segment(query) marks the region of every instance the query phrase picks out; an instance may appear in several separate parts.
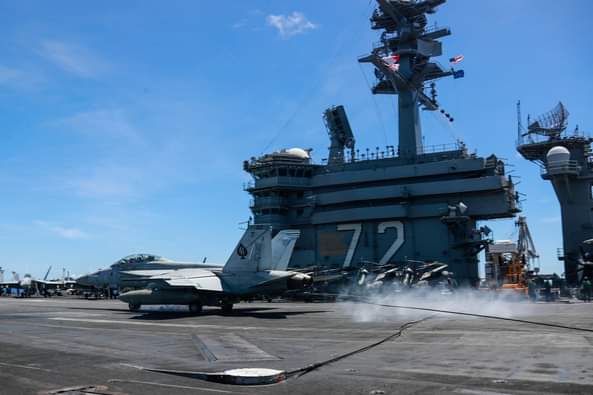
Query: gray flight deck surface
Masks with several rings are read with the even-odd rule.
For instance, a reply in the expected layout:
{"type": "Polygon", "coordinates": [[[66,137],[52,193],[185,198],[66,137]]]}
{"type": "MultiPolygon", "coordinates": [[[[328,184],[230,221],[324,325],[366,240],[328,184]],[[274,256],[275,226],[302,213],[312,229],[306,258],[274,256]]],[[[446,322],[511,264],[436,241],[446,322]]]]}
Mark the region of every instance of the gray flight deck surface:
{"type": "MultiPolygon", "coordinates": [[[[277,394],[373,394],[414,393],[498,394],[507,393],[593,393],[593,334],[484,319],[438,315],[406,330],[403,336],[286,382],[265,386],[233,386],[139,370],[133,366],[199,371],[218,371],[240,367],[262,367],[291,370],[350,351],[384,338],[406,322],[429,316],[430,312],[410,312],[351,303],[241,303],[230,316],[223,316],[218,309],[207,309],[201,316],[191,316],[181,311],[160,311],[156,308],[131,314],[120,301],[90,301],[66,298],[22,300],[0,297],[0,394],[53,393],[63,388],[96,386],[95,393],[142,394],[277,394]]],[[[513,305],[516,318],[593,328],[593,304],[518,304],[513,305]]]]}

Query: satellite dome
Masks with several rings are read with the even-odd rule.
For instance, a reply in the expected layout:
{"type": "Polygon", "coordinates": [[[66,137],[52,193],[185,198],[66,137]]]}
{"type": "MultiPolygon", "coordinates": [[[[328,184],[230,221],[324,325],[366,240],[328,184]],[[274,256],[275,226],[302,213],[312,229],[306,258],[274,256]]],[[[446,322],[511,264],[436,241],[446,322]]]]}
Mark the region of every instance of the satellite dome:
{"type": "Polygon", "coordinates": [[[568,149],[562,146],[555,146],[548,151],[546,157],[548,164],[556,164],[565,163],[570,160],[570,153],[568,149]]]}
{"type": "Polygon", "coordinates": [[[310,159],[310,157],[309,152],[301,148],[291,148],[284,151],[288,154],[302,159],[310,159]]]}

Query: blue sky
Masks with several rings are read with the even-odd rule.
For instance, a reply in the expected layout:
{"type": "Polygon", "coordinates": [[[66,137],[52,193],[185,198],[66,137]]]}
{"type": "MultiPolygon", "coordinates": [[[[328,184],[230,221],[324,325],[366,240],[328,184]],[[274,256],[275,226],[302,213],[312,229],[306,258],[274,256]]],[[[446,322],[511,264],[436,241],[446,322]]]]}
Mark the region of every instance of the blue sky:
{"type": "MultiPolygon", "coordinates": [[[[237,224],[249,218],[249,198],[241,185],[250,179],[242,170],[242,160],[268,151],[291,146],[310,147],[317,162],[325,157],[328,142],[320,114],[333,103],[345,105],[360,148],[396,143],[394,98],[371,96],[365,78],[371,81],[372,70],[355,62],[377,39],[368,22],[374,3],[367,1],[233,1],[224,3],[201,1],[53,2],[0,0],[0,188],[0,266],[41,277],[51,263],[56,277],[63,267],[78,274],[104,267],[124,255],[136,252],[150,252],[178,259],[223,261],[241,233],[237,224]]],[[[521,98],[524,113],[540,114],[562,100],[571,112],[570,122],[585,131],[593,129],[591,105],[593,54],[589,27],[593,4],[588,0],[503,0],[493,1],[451,0],[431,20],[452,28],[453,36],[444,39],[445,57],[463,54],[466,78],[439,82],[441,105],[456,118],[453,128],[431,113],[422,116],[426,144],[450,143],[460,137],[481,155],[495,153],[508,160],[527,198],[523,206],[542,257],[543,271],[563,271],[554,254],[561,243],[559,208],[550,185],[539,178],[538,167],[518,157],[514,149],[516,130],[515,102],[521,98]]],[[[512,221],[491,221],[496,238],[509,238],[514,228],[512,221]]]]}

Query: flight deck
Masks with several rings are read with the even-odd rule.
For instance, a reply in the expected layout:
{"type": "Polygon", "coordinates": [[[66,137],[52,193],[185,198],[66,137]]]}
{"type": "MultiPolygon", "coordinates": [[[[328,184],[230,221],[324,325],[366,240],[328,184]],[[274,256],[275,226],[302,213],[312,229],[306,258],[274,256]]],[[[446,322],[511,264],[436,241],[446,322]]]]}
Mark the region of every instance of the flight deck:
{"type": "MultiPolygon", "coordinates": [[[[334,303],[240,303],[232,313],[224,314],[217,308],[205,308],[201,315],[190,315],[184,307],[161,308],[155,305],[132,314],[122,302],[115,300],[85,300],[73,298],[31,299],[0,298],[0,394],[11,394],[348,394],[438,393],[469,394],[593,393],[593,334],[510,322],[386,308],[350,302],[334,303]],[[293,376],[278,384],[259,386],[241,386],[221,384],[144,370],[140,368],[211,372],[240,368],[267,368],[291,371],[358,349],[395,333],[404,323],[429,318],[406,329],[400,336],[368,350],[319,368],[300,377],[293,376]]],[[[484,312],[496,307],[500,314],[520,319],[593,328],[593,304],[580,303],[514,303],[509,305],[491,304],[484,312]]]]}

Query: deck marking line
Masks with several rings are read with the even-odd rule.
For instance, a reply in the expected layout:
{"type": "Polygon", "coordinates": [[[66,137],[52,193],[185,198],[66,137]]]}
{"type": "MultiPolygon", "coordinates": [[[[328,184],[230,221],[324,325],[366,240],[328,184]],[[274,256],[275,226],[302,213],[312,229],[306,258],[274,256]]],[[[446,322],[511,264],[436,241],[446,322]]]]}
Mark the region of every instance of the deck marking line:
{"type": "Polygon", "coordinates": [[[187,328],[214,329],[233,330],[237,331],[252,330],[267,330],[295,332],[301,332],[305,331],[310,332],[347,333],[370,333],[374,334],[381,333],[391,333],[391,331],[383,329],[353,329],[331,328],[296,327],[268,327],[246,326],[231,326],[208,324],[181,324],[149,322],[143,322],[101,319],[85,319],[62,317],[52,317],[47,320],[62,321],[66,321],[111,324],[117,324],[143,326],[157,326],[164,327],[187,328]]]}
{"type": "Polygon", "coordinates": [[[48,372],[53,372],[52,370],[36,367],[24,365],[7,363],[0,362],[0,365],[4,366],[21,368],[26,369],[43,371],[48,372]]]}

